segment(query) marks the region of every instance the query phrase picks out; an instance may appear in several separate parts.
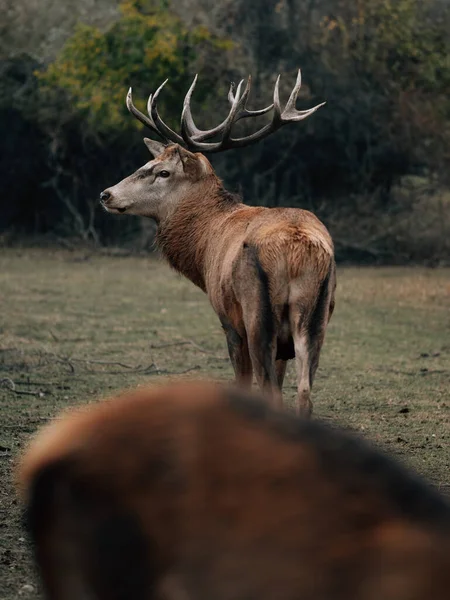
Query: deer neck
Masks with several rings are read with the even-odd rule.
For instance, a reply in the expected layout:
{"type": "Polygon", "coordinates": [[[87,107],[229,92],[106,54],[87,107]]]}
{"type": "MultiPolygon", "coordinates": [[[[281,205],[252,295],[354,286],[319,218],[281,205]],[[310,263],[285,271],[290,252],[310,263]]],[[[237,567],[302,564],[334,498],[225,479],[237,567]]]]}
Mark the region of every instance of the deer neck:
{"type": "Polygon", "coordinates": [[[210,241],[214,240],[221,227],[221,222],[232,212],[242,205],[238,198],[224,189],[220,181],[215,178],[211,181],[209,178],[195,185],[195,190],[186,195],[178,204],[176,208],[167,218],[160,222],[156,239],[157,246],[173,268],[188,278],[196,285],[206,292],[204,273],[210,241]]]}

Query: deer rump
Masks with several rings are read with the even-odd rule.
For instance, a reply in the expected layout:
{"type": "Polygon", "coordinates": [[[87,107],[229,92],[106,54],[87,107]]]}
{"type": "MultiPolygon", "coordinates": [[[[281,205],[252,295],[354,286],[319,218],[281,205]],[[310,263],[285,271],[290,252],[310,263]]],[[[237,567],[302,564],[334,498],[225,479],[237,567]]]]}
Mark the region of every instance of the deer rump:
{"type": "MultiPolygon", "coordinates": [[[[255,219],[255,231],[246,236],[241,255],[235,266],[233,288],[239,291],[240,305],[248,304],[247,315],[252,314],[253,319],[248,319],[250,332],[255,326],[260,329],[259,338],[269,358],[274,352],[272,345],[276,346],[275,359],[286,361],[296,357],[294,338],[303,338],[308,345],[317,337],[319,330],[327,325],[334,292],[334,261],[332,244],[327,232],[321,231],[320,223],[316,224],[316,237],[303,223],[299,224],[293,220],[272,223],[267,227],[259,228],[255,219]]],[[[297,211],[290,209],[288,213],[305,218],[306,211],[297,211]]]]}
{"type": "Polygon", "coordinates": [[[28,525],[34,541],[35,553],[49,600],[77,600],[91,597],[100,600],[212,600],[448,600],[450,581],[450,508],[443,498],[400,466],[357,439],[316,422],[301,420],[269,409],[263,400],[211,384],[186,382],[130,394],[74,412],[44,429],[26,452],[18,471],[19,487],[28,510],[28,525]]]}
{"type": "Polygon", "coordinates": [[[210,301],[221,321],[227,337],[229,352],[239,383],[249,386],[253,371],[261,388],[278,406],[282,405],[281,389],[287,360],[295,358],[298,384],[297,410],[307,417],[311,409],[310,393],[318,363],[327,325],[334,309],[335,265],[332,241],[326,228],[312,213],[298,209],[273,209],[244,207],[221,220],[221,227],[207,251],[210,257],[205,279],[205,285],[210,301]]]}

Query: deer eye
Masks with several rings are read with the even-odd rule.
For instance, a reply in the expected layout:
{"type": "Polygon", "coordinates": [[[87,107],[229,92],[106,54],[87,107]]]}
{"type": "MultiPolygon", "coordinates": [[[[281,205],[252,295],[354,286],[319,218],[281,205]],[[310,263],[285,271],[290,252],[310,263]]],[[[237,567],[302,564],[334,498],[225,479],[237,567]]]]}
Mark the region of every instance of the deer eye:
{"type": "Polygon", "coordinates": [[[160,170],[159,176],[164,177],[162,178],[166,178],[170,176],[170,173],[168,171],[164,170],[162,170],[161,172],[160,170]]]}

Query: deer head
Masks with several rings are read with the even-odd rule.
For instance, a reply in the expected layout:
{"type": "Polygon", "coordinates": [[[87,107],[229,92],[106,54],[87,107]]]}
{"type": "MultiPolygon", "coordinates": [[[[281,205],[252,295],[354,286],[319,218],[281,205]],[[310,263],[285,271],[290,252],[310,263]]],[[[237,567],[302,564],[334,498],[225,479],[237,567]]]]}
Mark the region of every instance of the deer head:
{"type": "Polygon", "coordinates": [[[178,144],[166,145],[156,141],[144,138],[145,143],[153,159],[140,168],[134,173],[117,184],[102,192],[100,196],[102,204],[108,212],[117,213],[125,213],[149,217],[159,222],[171,213],[176,206],[179,200],[186,196],[198,181],[214,173],[210,163],[204,156],[192,153],[178,144]]]}
{"type": "Polygon", "coordinates": [[[244,79],[236,87],[232,82],[228,95],[228,99],[231,107],[228,115],[222,123],[210,130],[200,130],[195,124],[191,113],[190,102],[197,80],[196,76],[184,100],[181,118],[181,136],[169,128],[160,117],[157,108],[157,99],[167,80],[148,98],[148,117],[133,105],[131,87],[127,95],[126,103],[129,110],[135,117],[161,138],[164,142],[159,142],[145,138],[144,141],[154,159],[117,184],[103,191],[100,195],[101,202],[107,211],[115,213],[125,213],[150,217],[159,222],[171,214],[181,199],[195,191],[196,184],[208,177],[215,178],[214,172],[208,160],[201,153],[208,152],[212,153],[253,144],[274,132],[285,124],[303,120],[315,112],[323,103],[307,110],[299,111],[295,107],[301,84],[301,73],[299,69],[296,82],[284,110],[281,107],[279,97],[279,75],[276,81],[272,104],[260,110],[247,110],[247,103],[251,86],[250,75],[243,90],[244,79]],[[271,122],[249,136],[234,138],[230,137],[232,126],[240,119],[260,116],[274,109],[271,122]],[[206,141],[219,137],[221,141],[206,141]]]}

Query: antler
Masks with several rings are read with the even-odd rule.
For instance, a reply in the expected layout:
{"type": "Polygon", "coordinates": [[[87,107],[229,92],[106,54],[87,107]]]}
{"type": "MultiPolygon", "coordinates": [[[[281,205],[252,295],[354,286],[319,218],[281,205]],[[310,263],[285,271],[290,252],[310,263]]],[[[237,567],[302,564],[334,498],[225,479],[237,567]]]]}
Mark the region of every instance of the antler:
{"type": "Polygon", "coordinates": [[[304,120],[326,103],[324,102],[310,109],[301,111],[295,108],[296,101],[301,87],[301,72],[299,68],[296,82],[284,110],[280,109],[279,88],[280,74],[277,79],[274,90],[273,103],[267,107],[259,110],[248,110],[246,106],[251,86],[251,76],[248,77],[244,91],[241,90],[245,80],[241,80],[237,87],[232,83],[227,97],[231,106],[228,116],[222,123],[210,130],[201,130],[195,125],[190,106],[191,99],[197,80],[197,74],[184,99],[181,120],[181,136],[168,127],[159,116],[157,108],[157,99],[167,80],[149,98],[147,106],[149,117],[140,112],[133,104],[130,87],[126,101],[128,109],[139,120],[164,139],[165,143],[173,142],[186,145],[191,151],[212,152],[217,152],[233,148],[243,147],[254,143],[266,137],[288,123],[304,120]],[[273,109],[274,113],[271,122],[249,136],[235,138],[231,138],[231,130],[234,124],[240,119],[260,116],[273,109]],[[208,142],[204,141],[219,135],[222,139],[217,142],[208,142]]]}
{"type": "Polygon", "coordinates": [[[247,100],[250,92],[251,84],[251,76],[248,77],[246,86],[242,96],[240,91],[245,80],[241,80],[237,87],[236,94],[234,83],[231,83],[228,95],[228,99],[231,105],[231,109],[227,117],[221,124],[210,130],[201,130],[197,128],[193,120],[190,105],[191,98],[197,81],[198,76],[196,75],[192,84],[185,97],[181,119],[181,130],[184,141],[189,145],[195,143],[208,139],[226,131],[231,128],[234,123],[243,118],[263,115],[268,112],[273,108],[273,104],[263,109],[251,111],[246,108],[247,100]]]}

